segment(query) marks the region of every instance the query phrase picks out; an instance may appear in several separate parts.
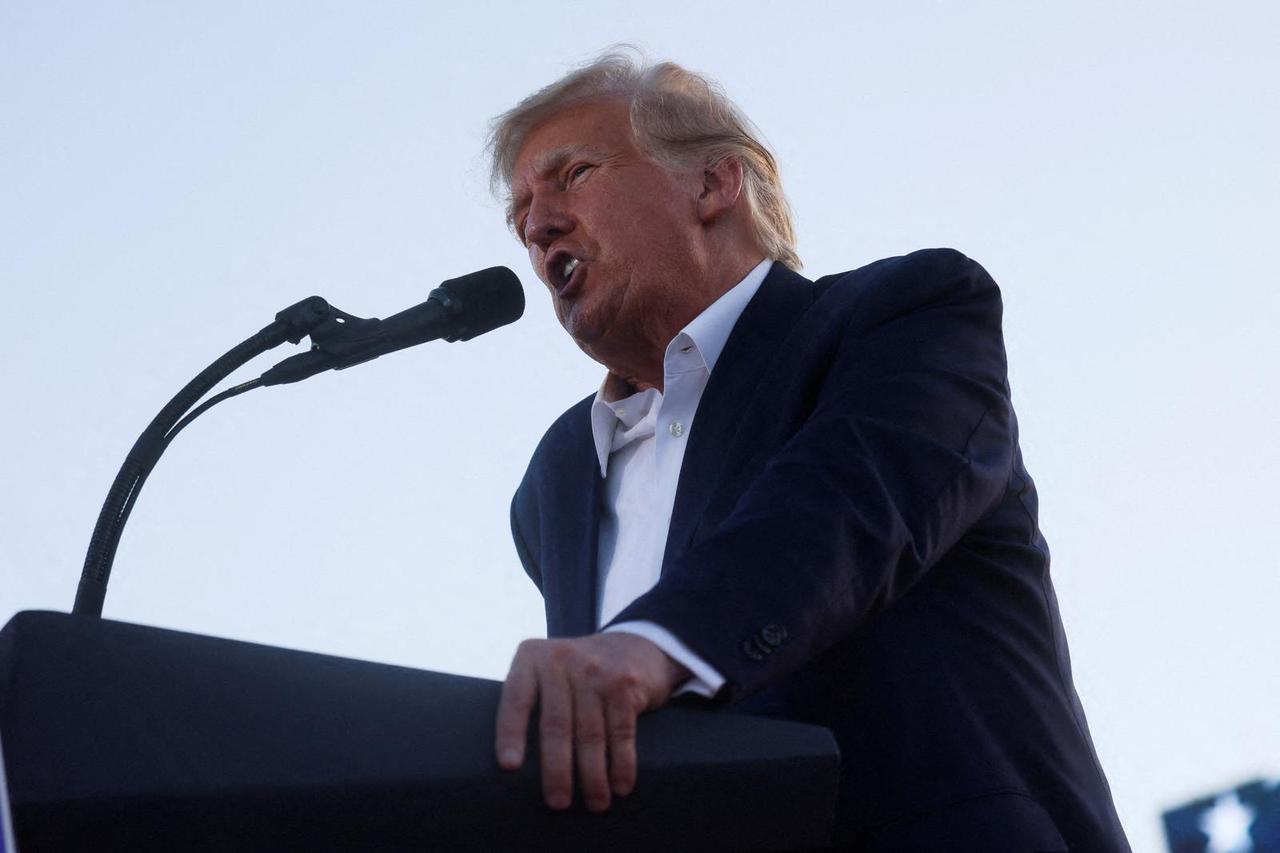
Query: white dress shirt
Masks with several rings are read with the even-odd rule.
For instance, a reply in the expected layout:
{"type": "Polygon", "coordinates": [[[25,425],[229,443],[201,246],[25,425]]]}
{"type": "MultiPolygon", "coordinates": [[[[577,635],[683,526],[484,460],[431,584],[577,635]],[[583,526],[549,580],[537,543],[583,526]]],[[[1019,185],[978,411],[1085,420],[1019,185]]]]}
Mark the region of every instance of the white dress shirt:
{"type": "MultiPolygon", "coordinates": [[[[648,389],[617,400],[607,400],[608,376],[597,394],[591,409],[592,432],[605,488],[605,500],[599,528],[597,625],[604,625],[659,580],[680,471],[701,396],[732,329],[774,263],[767,258],[677,334],[665,349],[663,391],[648,389]]],[[[628,621],[611,626],[606,630],[632,633],[650,640],[694,675],[677,690],[711,697],[724,684],[724,678],[663,626],[647,621],[628,621]]]]}

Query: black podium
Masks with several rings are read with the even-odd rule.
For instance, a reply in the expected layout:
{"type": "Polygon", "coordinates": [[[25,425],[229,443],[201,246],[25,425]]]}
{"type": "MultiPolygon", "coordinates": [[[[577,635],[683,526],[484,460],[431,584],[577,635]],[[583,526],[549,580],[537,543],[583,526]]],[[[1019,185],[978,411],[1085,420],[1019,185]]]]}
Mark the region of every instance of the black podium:
{"type": "Polygon", "coordinates": [[[65,614],[25,611],[0,631],[0,725],[19,853],[46,851],[448,851],[812,850],[831,837],[839,760],[833,738],[825,728],[673,706],[640,719],[638,789],[599,816],[577,805],[559,814],[541,804],[535,751],[519,773],[502,772],[493,760],[493,722],[501,686],[497,682],[421,671],[65,614]]]}

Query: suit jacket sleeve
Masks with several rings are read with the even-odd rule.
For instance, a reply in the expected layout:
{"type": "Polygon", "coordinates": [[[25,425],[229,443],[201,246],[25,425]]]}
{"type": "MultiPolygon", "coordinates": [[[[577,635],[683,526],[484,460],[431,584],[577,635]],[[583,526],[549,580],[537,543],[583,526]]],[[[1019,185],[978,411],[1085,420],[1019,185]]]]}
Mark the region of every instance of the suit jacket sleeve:
{"type": "Polygon", "coordinates": [[[542,572],[535,558],[520,521],[519,514],[518,498],[513,498],[510,509],[510,525],[515,549],[523,567],[541,593],[543,589],[542,572]]]}
{"type": "MultiPolygon", "coordinates": [[[[617,616],[617,621],[647,619],[665,626],[725,676],[728,701],[764,688],[846,638],[910,590],[996,502],[1009,486],[1015,446],[1001,327],[1001,300],[994,282],[980,266],[954,251],[929,251],[908,256],[875,274],[851,274],[829,286],[806,316],[820,318],[800,333],[822,351],[821,357],[793,369],[813,374],[811,398],[748,483],[726,486],[737,493],[719,498],[730,510],[711,514],[686,550],[670,559],[658,584],[617,616]]],[[[726,444],[726,469],[752,457],[749,428],[726,444]]],[[[748,410],[746,420],[765,412],[758,399],[748,410]]]]}

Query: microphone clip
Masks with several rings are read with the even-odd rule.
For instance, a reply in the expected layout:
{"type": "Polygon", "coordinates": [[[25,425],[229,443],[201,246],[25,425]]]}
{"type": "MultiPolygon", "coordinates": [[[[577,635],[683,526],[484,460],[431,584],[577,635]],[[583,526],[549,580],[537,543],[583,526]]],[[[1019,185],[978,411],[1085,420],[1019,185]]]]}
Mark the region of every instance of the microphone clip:
{"type": "Polygon", "coordinates": [[[336,311],[321,296],[310,296],[276,313],[275,320],[279,327],[279,333],[283,339],[295,344],[299,343],[302,338],[312,334],[313,330],[322,324],[336,311]]]}
{"type": "Polygon", "coordinates": [[[376,336],[382,321],[378,318],[361,318],[347,313],[332,306],[328,306],[328,312],[324,319],[309,332],[313,351],[317,350],[334,356],[343,357],[367,347],[371,339],[376,336]]]}
{"type": "Polygon", "coordinates": [[[376,335],[382,321],[377,318],[363,318],[352,315],[333,306],[320,296],[311,296],[278,312],[275,319],[284,326],[285,339],[294,344],[300,343],[303,337],[311,337],[311,350],[342,357],[366,346],[370,338],[376,335]]]}
{"type": "Polygon", "coordinates": [[[310,336],[311,344],[309,350],[285,359],[261,375],[258,381],[264,386],[296,382],[322,371],[350,366],[377,356],[375,345],[383,321],[377,318],[360,318],[335,308],[320,296],[313,296],[279,312],[276,319],[287,327],[288,340],[298,344],[303,337],[310,336]]]}

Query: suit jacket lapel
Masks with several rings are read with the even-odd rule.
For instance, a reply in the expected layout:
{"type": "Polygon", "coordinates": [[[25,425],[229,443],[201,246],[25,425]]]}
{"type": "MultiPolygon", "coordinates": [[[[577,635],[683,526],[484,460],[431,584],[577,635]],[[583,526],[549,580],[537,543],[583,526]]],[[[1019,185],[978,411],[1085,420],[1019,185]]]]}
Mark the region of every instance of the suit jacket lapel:
{"type": "Polygon", "coordinates": [[[663,569],[689,546],[718,483],[728,447],[745,410],[777,349],[800,314],[812,304],[814,295],[811,282],[780,263],[775,263],[734,327],[718,360],[699,404],[683,461],[664,554],[663,569]]]}
{"type": "Polygon", "coordinates": [[[557,603],[548,613],[548,634],[553,637],[576,636],[593,633],[596,629],[598,534],[603,489],[590,424],[590,400],[586,400],[581,416],[570,418],[571,432],[561,447],[562,451],[555,463],[561,473],[550,481],[556,485],[551,500],[554,509],[545,515],[551,522],[542,532],[551,542],[544,565],[558,568],[546,580],[550,587],[543,591],[548,600],[557,603]]]}

